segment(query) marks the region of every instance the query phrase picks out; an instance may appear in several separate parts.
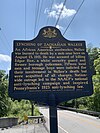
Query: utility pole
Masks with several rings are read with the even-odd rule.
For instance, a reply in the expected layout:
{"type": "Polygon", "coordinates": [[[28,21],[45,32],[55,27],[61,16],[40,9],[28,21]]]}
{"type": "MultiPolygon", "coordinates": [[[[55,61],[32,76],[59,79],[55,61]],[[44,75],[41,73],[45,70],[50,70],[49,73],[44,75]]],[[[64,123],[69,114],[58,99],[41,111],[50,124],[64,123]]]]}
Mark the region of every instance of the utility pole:
{"type": "Polygon", "coordinates": [[[29,101],[31,102],[31,115],[34,116],[34,102],[33,101],[29,101]]]}

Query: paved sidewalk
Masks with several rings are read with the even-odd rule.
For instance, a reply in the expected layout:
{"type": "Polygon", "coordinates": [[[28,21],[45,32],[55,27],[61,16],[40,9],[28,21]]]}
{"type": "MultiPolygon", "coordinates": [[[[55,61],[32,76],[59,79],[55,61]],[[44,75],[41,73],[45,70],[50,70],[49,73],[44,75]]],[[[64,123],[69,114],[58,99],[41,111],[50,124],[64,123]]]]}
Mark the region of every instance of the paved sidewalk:
{"type": "Polygon", "coordinates": [[[0,127],[0,133],[48,133],[48,131],[47,127],[43,124],[30,124],[26,125],[19,125],[11,128],[5,129],[6,128],[2,129],[0,127]]]}

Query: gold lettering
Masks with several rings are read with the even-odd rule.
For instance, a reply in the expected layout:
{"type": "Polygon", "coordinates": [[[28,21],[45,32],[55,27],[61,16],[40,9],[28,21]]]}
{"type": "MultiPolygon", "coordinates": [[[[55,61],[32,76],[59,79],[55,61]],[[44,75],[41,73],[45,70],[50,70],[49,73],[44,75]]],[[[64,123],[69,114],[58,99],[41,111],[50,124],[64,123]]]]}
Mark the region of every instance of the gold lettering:
{"type": "Polygon", "coordinates": [[[50,90],[57,91],[55,90],[60,91],[68,89],[83,89],[85,84],[87,85],[88,83],[88,79],[86,63],[86,58],[85,53],[86,55],[86,51],[83,47],[83,44],[79,42],[61,43],[60,42],[54,43],[40,43],[24,42],[20,42],[15,44],[15,48],[14,55],[15,55],[14,62],[14,89],[17,90],[28,90],[31,92],[35,90],[40,91],[52,91],[50,90]]]}
{"type": "Polygon", "coordinates": [[[19,75],[24,73],[22,72],[24,71],[14,71],[14,74],[19,74],[19,75]]]}
{"type": "Polygon", "coordinates": [[[78,46],[82,46],[82,43],[68,43],[68,46],[75,46],[73,47],[78,46]]]}

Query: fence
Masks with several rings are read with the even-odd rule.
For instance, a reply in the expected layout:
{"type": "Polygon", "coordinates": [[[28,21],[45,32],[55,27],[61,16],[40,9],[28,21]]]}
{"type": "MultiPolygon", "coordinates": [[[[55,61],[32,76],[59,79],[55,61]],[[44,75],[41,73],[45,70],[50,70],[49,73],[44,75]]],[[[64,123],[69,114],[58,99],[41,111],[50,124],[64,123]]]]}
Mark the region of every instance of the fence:
{"type": "Polygon", "coordinates": [[[32,123],[45,123],[45,120],[43,115],[39,115],[41,116],[28,116],[28,121],[31,120],[34,122],[32,123]]]}
{"type": "Polygon", "coordinates": [[[100,119],[100,112],[90,111],[86,110],[82,110],[74,108],[66,107],[62,106],[58,106],[58,108],[63,109],[64,109],[77,112],[77,113],[81,113],[90,115],[99,117],[100,119]]]}
{"type": "Polygon", "coordinates": [[[14,126],[18,124],[18,118],[13,118],[15,117],[10,118],[4,117],[5,118],[0,118],[0,128],[5,128],[14,126]]]}

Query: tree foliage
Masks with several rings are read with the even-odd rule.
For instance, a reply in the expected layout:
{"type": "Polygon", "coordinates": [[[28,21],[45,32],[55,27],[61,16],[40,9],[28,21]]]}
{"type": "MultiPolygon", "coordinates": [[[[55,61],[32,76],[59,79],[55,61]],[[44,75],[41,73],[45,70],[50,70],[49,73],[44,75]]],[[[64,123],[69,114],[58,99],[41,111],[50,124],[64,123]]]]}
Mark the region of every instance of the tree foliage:
{"type": "Polygon", "coordinates": [[[92,107],[95,111],[100,111],[100,54],[99,57],[94,61],[94,65],[96,73],[97,74],[93,75],[93,79],[94,89],[93,100],[92,104],[93,102],[92,107]]]}
{"type": "Polygon", "coordinates": [[[94,90],[94,92],[92,96],[88,97],[79,98],[74,100],[69,101],[65,103],[62,104],[65,105],[72,107],[75,107],[83,109],[83,108],[86,109],[100,112],[100,49],[98,48],[88,48],[87,51],[89,55],[89,62],[90,70],[92,75],[94,90]]]}
{"type": "Polygon", "coordinates": [[[94,47],[96,48],[90,48],[92,47],[88,48],[87,47],[87,51],[89,55],[89,62],[90,70],[92,74],[92,75],[96,74],[95,68],[94,65],[94,60],[95,60],[99,57],[98,48],[94,47]]]}
{"type": "Polygon", "coordinates": [[[92,96],[88,97],[85,98],[85,101],[87,102],[85,102],[88,109],[91,110],[100,112],[100,49],[98,48],[94,48],[92,49],[88,49],[88,51],[90,59],[90,68],[93,75],[92,78],[93,82],[94,92],[92,96]]]}
{"type": "MultiPolygon", "coordinates": [[[[26,100],[22,100],[19,102],[18,100],[14,100],[14,102],[8,95],[8,76],[5,71],[1,70],[0,71],[0,117],[7,116],[16,116],[21,118],[25,115],[23,114],[30,115],[31,115],[31,105],[30,101],[26,100]]],[[[39,115],[39,111],[37,107],[35,105],[34,115],[39,115]]]]}
{"type": "MultiPolygon", "coordinates": [[[[30,101],[26,100],[22,100],[19,102],[18,100],[14,100],[14,102],[8,95],[8,76],[5,71],[1,70],[0,71],[0,117],[7,116],[16,116],[20,118],[20,119],[25,115],[31,115],[31,105],[30,101]]],[[[37,107],[35,105],[34,114],[35,115],[39,115],[39,111],[37,107]]]]}
{"type": "Polygon", "coordinates": [[[7,91],[8,83],[8,77],[5,72],[6,71],[0,70],[0,117],[5,116],[6,116],[9,109],[9,101],[8,98],[9,100],[7,91]]]}

